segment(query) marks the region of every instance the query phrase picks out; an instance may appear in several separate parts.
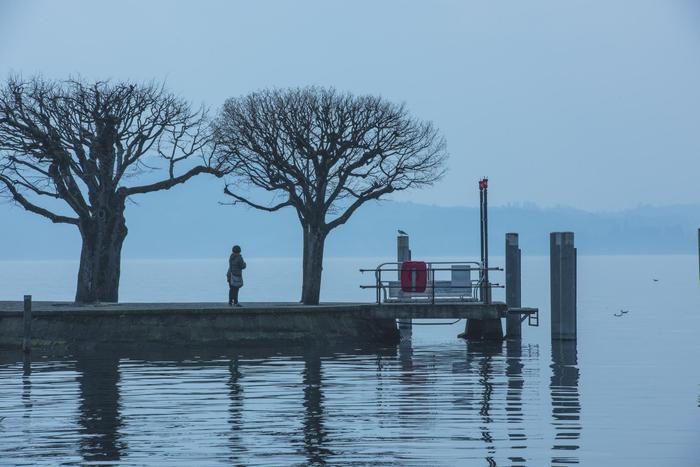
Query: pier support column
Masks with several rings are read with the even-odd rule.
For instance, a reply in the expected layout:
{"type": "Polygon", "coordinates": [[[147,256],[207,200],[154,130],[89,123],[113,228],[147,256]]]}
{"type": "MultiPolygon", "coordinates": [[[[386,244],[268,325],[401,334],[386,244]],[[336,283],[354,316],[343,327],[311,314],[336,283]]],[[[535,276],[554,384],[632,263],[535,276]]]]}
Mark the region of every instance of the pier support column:
{"type": "MultiPolygon", "coordinates": [[[[399,234],[397,237],[397,263],[399,263],[399,270],[402,262],[411,260],[411,251],[409,245],[409,236],[405,234],[399,234]]],[[[412,333],[412,319],[401,319],[399,322],[399,328],[401,339],[410,338],[412,333]]],[[[400,284],[401,278],[401,272],[397,271],[397,278],[400,284]]],[[[399,289],[399,297],[402,297],[402,293],[399,289]]]]}
{"type": "Polygon", "coordinates": [[[577,336],[577,309],[576,305],[577,299],[577,253],[574,244],[574,232],[555,232],[550,234],[550,287],[551,309],[551,339],[556,340],[575,340],[577,336]]]}
{"type": "MultiPolygon", "coordinates": [[[[519,248],[519,238],[517,233],[507,233],[505,238],[506,302],[509,308],[521,307],[521,251],[519,248]]],[[[521,315],[508,313],[506,320],[506,337],[509,339],[521,339],[521,315]]]]}

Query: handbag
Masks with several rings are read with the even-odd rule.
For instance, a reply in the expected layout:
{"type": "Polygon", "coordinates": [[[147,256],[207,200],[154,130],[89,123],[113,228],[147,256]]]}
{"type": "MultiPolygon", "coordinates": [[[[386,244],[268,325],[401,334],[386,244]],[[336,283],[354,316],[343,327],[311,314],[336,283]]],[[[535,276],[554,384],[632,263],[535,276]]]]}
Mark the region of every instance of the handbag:
{"type": "Polygon", "coordinates": [[[237,275],[231,274],[230,277],[229,283],[231,287],[234,287],[239,288],[243,286],[243,282],[242,275],[237,275]]]}

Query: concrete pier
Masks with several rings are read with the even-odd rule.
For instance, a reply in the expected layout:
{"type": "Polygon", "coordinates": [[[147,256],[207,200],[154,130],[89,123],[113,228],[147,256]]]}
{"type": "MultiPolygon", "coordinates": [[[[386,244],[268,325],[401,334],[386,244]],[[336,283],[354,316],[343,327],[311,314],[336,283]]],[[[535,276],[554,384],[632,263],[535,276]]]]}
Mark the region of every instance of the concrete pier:
{"type": "Polygon", "coordinates": [[[556,340],[575,340],[577,336],[577,253],[574,244],[574,232],[555,232],[550,234],[550,287],[551,309],[551,339],[556,340]]]}
{"type": "MultiPolygon", "coordinates": [[[[507,233],[505,239],[505,259],[506,303],[509,308],[517,308],[521,307],[521,251],[519,247],[519,238],[517,233],[507,233]]],[[[520,340],[522,333],[521,326],[521,315],[510,313],[506,319],[506,338],[520,340]]]]}
{"type": "MultiPolygon", "coordinates": [[[[70,303],[34,302],[31,345],[35,347],[60,346],[88,343],[157,343],[175,345],[202,344],[221,344],[254,345],[265,341],[286,342],[372,342],[393,343],[399,339],[394,318],[375,317],[370,309],[355,305],[302,306],[298,304],[255,304],[239,308],[232,308],[222,303],[128,303],[78,306],[70,303]]],[[[0,347],[19,347],[23,339],[23,319],[22,302],[0,302],[0,347]]]]}
{"type": "MultiPolygon", "coordinates": [[[[83,305],[61,302],[33,302],[32,338],[31,343],[34,347],[66,347],[99,344],[116,344],[213,345],[219,344],[241,346],[285,342],[291,344],[369,343],[394,344],[400,339],[395,319],[454,319],[461,318],[498,320],[507,314],[507,305],[501,302],[487,304],[463,302],[434,304],[426,303],[367,304],[355,303],[341,303],[306,306],[295,303],[248,303],[242,308],[232,308],[222,303],[134,303],[83,305]]],[[[23,301],[0,302],[0,347],[21,348],[23,339],[23,301]]]]}

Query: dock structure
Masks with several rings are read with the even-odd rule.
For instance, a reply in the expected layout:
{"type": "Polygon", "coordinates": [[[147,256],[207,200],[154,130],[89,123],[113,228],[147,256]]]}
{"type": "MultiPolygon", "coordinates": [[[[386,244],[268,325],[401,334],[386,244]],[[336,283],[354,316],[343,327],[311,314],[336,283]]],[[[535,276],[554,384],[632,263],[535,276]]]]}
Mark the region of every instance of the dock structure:
{"type": "MultiPolygon", "coordinates": [[[[123,343],[127,344],[154,343],[177,345],[221,344],[234,345],[257,345],[272,341],[314,344],[326,342],[367,342],[393,344],[399,341],[396,319],[499,319],[506,316],[509,307],[501,301],[488,304],[468,302],[436,303],[332,303],[310,306],[293,303],[250,303],[241,308],[232,308],[222,303],[133,303],[80,305],[64,302],[36,302],[32,302],[32,325],[31,346],[44,347],[123,343]]],[[[24,315],[23,301],[0,302],[0,347],[19,347],[23,344],[24,315]]]]}

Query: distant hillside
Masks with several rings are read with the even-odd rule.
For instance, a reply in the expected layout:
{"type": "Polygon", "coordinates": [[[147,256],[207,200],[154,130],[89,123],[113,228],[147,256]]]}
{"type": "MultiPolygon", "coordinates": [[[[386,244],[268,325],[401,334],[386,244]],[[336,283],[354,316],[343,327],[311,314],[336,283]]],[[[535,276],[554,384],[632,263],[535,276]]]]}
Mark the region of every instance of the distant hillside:
{"type": "MultiPolygon", "coordinates": [[[[232,243],[241,243],[247,256],[300,256],[301,233],[295,213],[290,210],[270,214],[239,206],[222,206],[216,202],[222,199],[219,188],[203,183],[143,197],[127,208],[128,237],[124,247],[124,258],[185,258],[226,256],[232,243]]],[[[664,254],[693,253],[697,251],[697,229],[700,225],[700,205],[681,205],[662,207],[642,207],[613,213],[592,213],[569,208],[544,209],[531,205],[492,207],[489,212],[491,254],[502,254],[504,232],[519,232],[524,254],[546,254],[548,250],[548,232],[562,230],[575,231],[580,254],[664,254]]],[[[400,228],[410,233],[413,252],[421,256],[477,256],[479,250],[478,227],[478,208],[429,206],[409,203],[383,202],[366,205],[344,226],[331,233],[327,246],[327,256],[394,256],[396,228],[400,228]]],[[[71,226],[54,224],[6,203],[1,203],[0,211],[0,259],[77,259],[80,251],[80,240],[77,230],[71,226]]]]}

